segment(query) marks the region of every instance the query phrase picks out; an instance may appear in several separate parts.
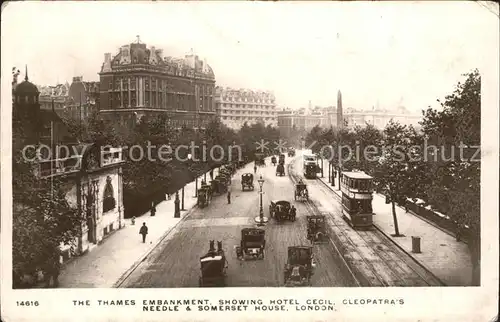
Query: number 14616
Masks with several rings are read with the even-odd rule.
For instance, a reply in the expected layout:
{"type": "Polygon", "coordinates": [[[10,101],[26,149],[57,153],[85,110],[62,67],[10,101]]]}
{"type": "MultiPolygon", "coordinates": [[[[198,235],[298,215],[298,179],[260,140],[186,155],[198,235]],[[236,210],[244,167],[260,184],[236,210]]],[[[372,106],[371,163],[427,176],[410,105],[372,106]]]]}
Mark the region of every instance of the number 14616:
{"type": "Polygon", "coordinates": [[[39,306],[39,302],[37,301],[16,301],[17,306],[39,306]]]}

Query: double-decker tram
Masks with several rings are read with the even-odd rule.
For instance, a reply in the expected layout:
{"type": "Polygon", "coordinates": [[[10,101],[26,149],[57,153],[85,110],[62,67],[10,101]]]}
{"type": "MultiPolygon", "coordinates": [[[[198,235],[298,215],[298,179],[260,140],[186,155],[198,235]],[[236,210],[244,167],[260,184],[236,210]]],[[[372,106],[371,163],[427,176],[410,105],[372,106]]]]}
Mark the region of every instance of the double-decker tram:
{"type": "Polygon", "coordinates": [[[372,205],[373,193],[372,182],[373,178],[363,172],[342,172],[341,176],[342,210],[343,217],[354,229],[359,228],[370,229],[373,223],[372,218],[373,214],[372,205]]]}
{"type": "Polygon", "coordinates": [[[317,156],[313,154],[304,154],[303,157],[303,165],[304,177],[307,179],[316,179],[318,170],[317,161],[317,156]]]}

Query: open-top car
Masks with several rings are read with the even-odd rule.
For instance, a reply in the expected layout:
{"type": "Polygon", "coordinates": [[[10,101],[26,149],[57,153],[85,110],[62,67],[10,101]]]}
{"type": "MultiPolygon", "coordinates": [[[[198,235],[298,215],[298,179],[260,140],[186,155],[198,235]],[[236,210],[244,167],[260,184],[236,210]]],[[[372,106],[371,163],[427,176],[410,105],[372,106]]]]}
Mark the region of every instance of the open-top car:
{"type": "Polygon", "coordinates": [[[269,208],[270,217],[275,219],[278,222],[286,220],[295,221],[296,217],[295,208],[291,206],[290,202],[283,200],[279,200],[281,201],[271,201],[269,208]]]}
{"type": "Polygon", "coordinates": [[[285,174],[285,172],[284,165],[281,163],[277,165],[276,170],[276,176],[284,176],[285,174]]]}
{"type": "Polygon", "coordinates": [[[257,228],[245,228],[241,230],[241,239],[240,246],[236,246],[236,254],[238,259],[245,260],[246,257],[256,258],[257,259],[264,259],[265,237],[265,230],[257,228]]]}
{"type": "Polygon", "coordinates": [[[285,286],[311,286],[311,278],[314,272],[316,265],[313,254],[313,248],[309,246],[292,246],[288,248],[288,257],[287,262],[285,266],[284,273],[284,280],[285,286]]]}
{"type": "Polygon", "coordinates": [[[305,183],[301,182],[300,182],[296,184],[295,195],[294,193],[295,199],[296,200],[305,201],[309,200],[308,193],[307,185],[305,183]]]}
{"type": "Polygon", "coordinates": [[[217,242],[218,246],[218,250],[215,250],[213,239],[210,243],[209,250],[204,256],[200,257],[201,273],[199,280],[199,286],[202,287],[211,286],[220,287],[225,286],[226,282],[227,270],[228,266],[224,251],[222,248],[222,242],[220,241],[217,242]]]}
{"type": "Polygon", "coordinates": [[[244,191],[245,189],[254,190],[254,184],[253,182],[254,178],[253,174],[249,173],[246,173],[241,176],[241,178],[242,190],[244,191]]]}
{"type": "Polygon", "coordinates": [[[205,186],[207,185],[203,186],[197,191],[197,205],[201,208],[203,208],[209,205],[211,197],[210,188],[210,186],[205,186]]]}
{"type": "Polygon", "coordinates": [[[313,215],[311,216],[307,216],[307,239],[313,243],[327,243],[327,235],[325,217],[324,215],[313,215]]]}

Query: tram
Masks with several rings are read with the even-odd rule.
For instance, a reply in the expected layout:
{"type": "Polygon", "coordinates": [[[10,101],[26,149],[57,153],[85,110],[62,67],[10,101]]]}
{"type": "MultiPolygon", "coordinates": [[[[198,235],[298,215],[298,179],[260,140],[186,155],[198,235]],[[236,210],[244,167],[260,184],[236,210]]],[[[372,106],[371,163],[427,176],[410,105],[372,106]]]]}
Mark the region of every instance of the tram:
{"type": "Polygon", "coordinates": [[[352,228],[370,229],[373,224],[373,214],[372,205],[373,193],[372,182],[373,178],[363,172],[341,172],[341,179],[342,205],[342,211],[343,217],[352,228]]]}
{"type": "Polygon", "coordinates": [[[317,160],[317,156],[313,154],[304,154],[303,157],[303,165],[304,177],[307,179],[316,179],[317,174],[318,170],[317,160]]]}

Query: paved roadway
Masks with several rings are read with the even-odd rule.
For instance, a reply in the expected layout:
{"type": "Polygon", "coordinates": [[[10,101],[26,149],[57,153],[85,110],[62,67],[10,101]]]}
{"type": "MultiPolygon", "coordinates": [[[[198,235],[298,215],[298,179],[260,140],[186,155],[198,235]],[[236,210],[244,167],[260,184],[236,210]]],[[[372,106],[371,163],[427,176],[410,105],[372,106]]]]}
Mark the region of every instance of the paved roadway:
{"type": "MultiPolygon", "coordinates": [[[[275,177],[275,169],[267,159],[267,167],[259,168],[254,179],[256,190],[242,192],[240,180],[242,172],[249,172],[253,164],[237,172],[232,181],[232,203],[228,206],[226,196],[215,197],[207,208],[194,210],[187,219],[178,226],[173,233],[155,248],[152,252],[125,281],[121,287],[136,288],[156,288],[197,287],[200,274],[199,258],[208,251],[209,240],[222,240],[229,266],[227,282],[227,287],[274,287],[283,286],[283,270],[287,257],[287,247],[295,245],[311,245],[306,239],[306,221],[305,217],[308,213],[306,206],[298,202],[293,201],[294,187],[288,176],[275,177]],[[292,201],[297,209],[297,221],[278,225],[271,220],[266,226],[266,257],[262,260],[253,260],[241,261],[236,258],[234,247],[240,243],[240,232],[243,227],[255,227],[254,219],[259,213],[258,175],[262,175],[265,180],[263,202],[265,214],[267,217],[270,200],[281,199],[292,201]]],[[[345,268],[329,244],[314,245],[315,257],[318,263],[312,279],[312,287],[345,287],[354,285],[345,268]]]]}

